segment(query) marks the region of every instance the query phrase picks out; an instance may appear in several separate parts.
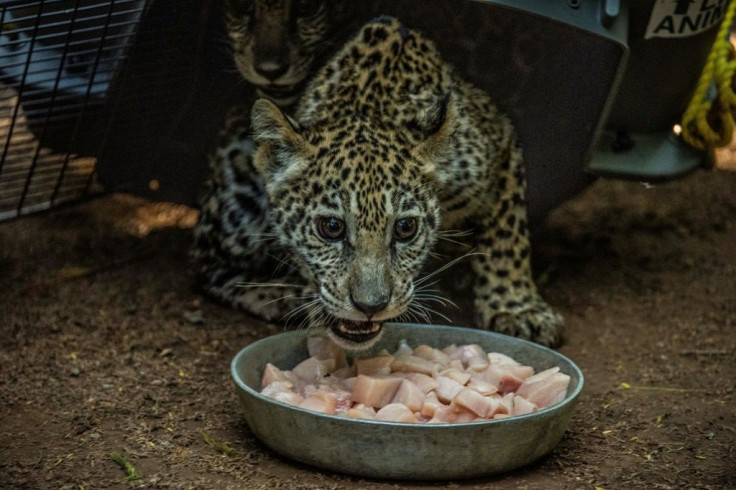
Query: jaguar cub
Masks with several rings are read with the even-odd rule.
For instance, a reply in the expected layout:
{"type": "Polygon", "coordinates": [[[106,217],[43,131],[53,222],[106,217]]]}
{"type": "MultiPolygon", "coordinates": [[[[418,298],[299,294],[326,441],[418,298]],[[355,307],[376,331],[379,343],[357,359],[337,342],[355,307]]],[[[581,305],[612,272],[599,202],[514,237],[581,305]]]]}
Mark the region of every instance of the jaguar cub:
{"type": "Polygon", "coordinates": [[[225,27],[233,49],[233,58],[238,71],[245,80],[256,87],[260,96],[267,97],[285,107],[295,102],[302,93],[305,81],[329,51],[343,24],[344,0],[224,0],[225,27]]]}
{"type": "MultiPolygon", "coordinates": [[[[475,326],[490,329],[553,346],[561,342],[562,319],[539,295],[531,275],[523,161],[512,125],[484,92],[462,80],[440,56],[432,42],[390,17],[381,17],[365,25],[317,74],[309,84],[293,119],[271,101],[259,99],[252,108],[252,134],[256,147],[253,159],[249,148],[235,142],[218,150],[211,184],[196,232],[200,279],[208,292],[214,297],[271,321],[302,314],[311,324],[325,326],[332,337],[347,348],[364,348],[375,342],[386,320],[407,318],[421,309],[416,300],[422,295],[419,277],[443,230],[472,230],[464,237],[475,253],[468,255],[474,277],[475,326]]],[[[248,132],[241,128],[240,136],[244,142],[248,132]]]]}

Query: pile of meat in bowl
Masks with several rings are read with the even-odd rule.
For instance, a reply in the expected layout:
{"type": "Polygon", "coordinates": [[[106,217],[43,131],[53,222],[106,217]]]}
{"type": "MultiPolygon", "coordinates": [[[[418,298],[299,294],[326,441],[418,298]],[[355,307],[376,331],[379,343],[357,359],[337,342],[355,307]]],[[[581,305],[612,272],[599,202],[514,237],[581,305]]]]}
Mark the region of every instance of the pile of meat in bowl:
{"type": "Polygon", "coordinates": [[[500,352],[486,352],[477,344],[452,345],[439,349],[423,344],[413,348],[404,340],[393,353],[383,349],[377,356],[358,358],[349,363],[345,352],[328,338],[315,336],[307,339],[309,357],[290,370],[282,370],[268,362],[264,370],[261,393],[276,400],[322,413],[346,417],[408,423],[450,423],[497,419],[532,413],[564,400],[571,377],[561,372],[555,365],[535,374],[533,367],[525,365],[500,352]]]}
{"type": "Polygon", "coordinates": [[[553,450],[566,432],[584,382],[580,369],[569,359],[558,352],[530,342],[491,332],[450,326],[395,323],[384,325],[383,337],[368,351],[345,356],[330,345],[313,339],[314,330],[296,330],[264,338],[245,347],[232,360],[231,371],[246,421],[252,433],[275,452],[300,462],[341,473],[376,478],[434,480],[471,478],[504,472],[529,464],[553,450]]]}

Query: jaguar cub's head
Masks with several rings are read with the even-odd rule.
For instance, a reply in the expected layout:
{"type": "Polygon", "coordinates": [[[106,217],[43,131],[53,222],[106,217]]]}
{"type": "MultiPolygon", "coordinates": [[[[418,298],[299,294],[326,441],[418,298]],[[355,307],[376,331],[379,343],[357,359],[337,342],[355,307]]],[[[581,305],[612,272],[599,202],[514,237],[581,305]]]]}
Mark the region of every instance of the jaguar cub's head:
{"type": "Polygon", "coordinates": [[[243,77],[258,88],[261,95],[270,98],[283,107],[295,102],[303,89],[303,83],[309,74],[315,60],[325,49],[338,21],[339,0],[225,0],[225,25],[233,46],[235,64],[243,77]]]}
{"type": "Polygon", "coordinates": [[[325,325],[333,338],[347,348],[367,348],[378,339],[383,323],[410,311],[415,292],[415,280],[435,243],[440,219],[440,209],[435,180],[435,164],[437,157],[448,144],[444,103],[427,124],[431,129],[423,141],[411,142],[399,133],[359,114],[355,114],[309,128],[301,127],[270,102],[261,98],[254,106],[252,112],[254,135],[258,147],[254,162],[264,181],[270,204],[270,217],[276,234],[311,278],[319,297],[310,314],[314,320],[325,325]]]}

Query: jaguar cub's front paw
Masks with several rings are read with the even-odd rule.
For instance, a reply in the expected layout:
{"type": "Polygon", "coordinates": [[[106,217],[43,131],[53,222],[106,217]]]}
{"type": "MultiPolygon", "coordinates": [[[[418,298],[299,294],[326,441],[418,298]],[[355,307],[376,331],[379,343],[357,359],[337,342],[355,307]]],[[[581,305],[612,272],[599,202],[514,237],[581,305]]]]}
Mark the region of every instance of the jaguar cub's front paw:
{"type": "Polygon", "coordinates": [[[490,317],[490,323],[479,323],[479,327],[532,341],[550,347],[558,347],[562,342],[562,334],[564,323],[563,317],[551,309],[547,304],[543,302],[515,312],[499,312],[490,317]]]}

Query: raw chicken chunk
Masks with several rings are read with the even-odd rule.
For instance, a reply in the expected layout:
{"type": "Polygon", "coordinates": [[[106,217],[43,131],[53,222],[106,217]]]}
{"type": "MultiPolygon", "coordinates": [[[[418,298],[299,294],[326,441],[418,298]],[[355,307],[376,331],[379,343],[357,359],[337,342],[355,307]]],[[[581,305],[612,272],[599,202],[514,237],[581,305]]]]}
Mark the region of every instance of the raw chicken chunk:
{"type": "Polygon", "coordinates": [[[390,403],[393,399],[397,391],[403,380],[396,377],[373,377],[360,374],[357,378],[352,394],[353,401],[377,408],[381,408],[390,403]]]}
{"type": "Polygon", "coordinates": [[[375,409],[360,403],[358,403],[348,410],[347,416],[351,418],[370,419],[374,419],[376,415],[375,409]]]}
{"type": "Polygon", "coordinates": [[[451,358],[446,354],[440,350],[426,345],[421,345],[414,349],[414,355],[425,359],[435,363],[443,367],[449,365],[451,358]]]}
{"type": "Polygon", "coordinates": [[[463,389],[463,385],[451,378],[444,376],[438,376],[437,379],[439,386],[436,391],[437,396],[443,403],[450,403],[459,392],[463,389]]]}
{"type": "Polygon", "coordinates": [[[420,411],[424,403],[425,393],[414,383],[405,378],[401,383],[392,400],[392,403],[400,403],[407,407],[413,412],[420,411]]]}
{"type": "Polygon", "coordinates": [[[291,381],[287,375],[282,371],[271,363],[267,363],[266,367],[265,367],[262,379],[262,389],[276,382],[282,382],[291,381]]]}
{"type": "Polygon", "coordinates": [[[512,407],[510,411],[510,415],[521,415],[531,413],[537,411],[538,406],[535,402],[528,400],[522,396],[518,395],[514,395],[513,400],[512,407]]]}
{"type": "Polygon", "coordinates": [[[472,422],[480,419],[477,415],[470,411],[461,408],[445,405],[436,408],[434,415],[429,421],[429,423],[457,423],[472,422]]]}
{"type": "Polygon", "coordinates": [[[335,414],[336,410],[336,399],[323,393],[321,394],[316,393],[306,397],[299,405],[299,407],[309,409],[318,412],[329,414],[335,414]]]}
{"type": "Polygon", "coordinates": [[[399,422],[418,422],[418,420],[412,411],[407,406],[400,403],[389,403],[376,412],[375,419],[377,420],[399,422]]]}
{"type": "Polygon", "coordinates": [[[381,356],[365,359],[358,359],[355,363],[357,374],[372,375],[387,375],[391,373],[391,367],[395,357],[388,355],[386,356],[381,356]]]}
{"type": "Polygon", "coordinates": [[[293,383],[286,381],[273,381],[262,389],[262,394],[269,397],[282,402],[294,405],[299,405],[304,400],[304,396],[295,392],[293,383]]]}
{"type": "Polygon", "coordinates": [[[422,408],[420,412],[422,416],[432,418],[439,407],[445,406],[438,398],[435,392],[431,392],[426,395],[422,408]]]}
{"type": "Polygon", "coordinates": [[[452,400],[455,405],[473,412],[479,416],[485,418],[492,414],[493,409],[495,408],[491,402],[492,398],[484,396],[476,391],[469,388],[462,388],[452,400]]]}
{"type": "Polygon", "coordinates": [[[472,389],[478,392],[483,395],[491,395],[498,392],[498,386],[495,385],[485,380],[481,375],[477,374],[472,374],[466,384],[467,387],[472,389]]]}
{"type": "Polygon", "coordinates": [[[514,392],[522,385],[523,381],[522,379],[512,373],[507,366],[491,364],[483,373],[486,381],[497,387],[499,392],[504,393],[514,392]]]}
{"type": "Polygon", "coordinates": [[[423,393],[427,394],[435,390],[439,387],[439,384],[434,377],[419,373],[393,373],[393,375],[406,379],[418,386],[423,393]]]}
{"type": "Polygon", "coordinates": [[[518,388],[517,394],[534,403],[541,408],[548,407],[560,402],[565,398],[570,381],[569,376],[559,372],[559,368],[552,368],[529,378],[518,388]],[[554,372],[540,377],[540,375],[547,373],[549,370],[554,372]]]}
{"type": "Polygon", "coordinates": [[[331,373],[335,368],[336,363],[334,359],[319,359],[315,357],[311,357],[303,361],[293,368],[292,373],[298,377],[308,381],[316,381],[325,375],[331,373]]]}
{"type": "Polygon", "coordinates": [[[437,373],[438,369],[437,364],[433,362],[415,355],[401,355],[394,359],[391,365],[391,372],[414,372],[432,376],[437,373]]]}

